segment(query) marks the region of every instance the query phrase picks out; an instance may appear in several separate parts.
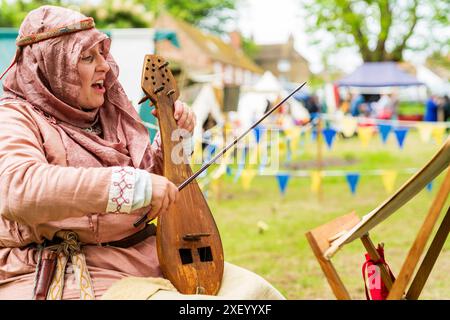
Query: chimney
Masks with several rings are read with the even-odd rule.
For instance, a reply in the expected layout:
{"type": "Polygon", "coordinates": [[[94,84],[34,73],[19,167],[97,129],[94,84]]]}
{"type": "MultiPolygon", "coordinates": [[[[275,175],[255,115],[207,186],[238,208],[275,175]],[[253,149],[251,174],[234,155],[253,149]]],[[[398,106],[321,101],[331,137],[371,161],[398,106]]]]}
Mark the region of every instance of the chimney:
{"type": "Polygon", "coordinates": [[[242,41],[240,32],[236,31],[233,31],[229,33],[230,41],[230,43],[233,48],[237,50],[241,50],[242,48],[242,41]]]}

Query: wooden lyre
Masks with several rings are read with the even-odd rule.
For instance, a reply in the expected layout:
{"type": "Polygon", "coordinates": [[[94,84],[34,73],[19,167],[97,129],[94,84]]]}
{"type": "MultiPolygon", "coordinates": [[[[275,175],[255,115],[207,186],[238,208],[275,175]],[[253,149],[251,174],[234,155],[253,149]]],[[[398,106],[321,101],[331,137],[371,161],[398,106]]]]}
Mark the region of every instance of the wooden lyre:
{"type": "Polygon", "coordinates": [[[337,299],[350,299],[350,295],[338,274],[331,261],[331,257],[345,245],[357,239],[361,240],[370,257],[374,261],[380,261],[380,257],[369,236],[369,231],[387,218],[411,199],[444,170],[447,170],[444,180],[436,196],[396,279],[392,281],[389,272],[384,264],[379,264],[381,279],[389,291],[388,299],[417,299],[421,292],[438,256],[442,249],[450,229],[450,207],[444,208],[449,197],[450,187],[450,137],[427,164],[399,188],[394,194],[378,207],[361,219],[354,212],[337,218],[306,233],[307,239],[318,262],[328,281],[331,288],[337,299]],[[428,240],[443,208],[445,213],[443,220],[413,279],[414,272],[421,258],[428,240]],[[410,283],[409,290],[405,291],[410,283]]]}
{"type": "MultiPolygon", "coordinates": [[[[165,277],[183,294],[202,294],[215,295],[219,290],[223,274],[224,264],[224,255],[220,235],[212,214],[204,197],[195,179],[189,185],[184,185],[177,201],[163,214],[158,217],[157,226],[157,250],[160,266],[165,277]]],[[[177,186],[193,175],[186,155],[172,154],[176,147],[181,145],[181,137],[173,135],[178,128],[174,116],[174,103],[179,96],[177,85],[166,61],[159,55],[146,55],[143,66],[141,86],[147,97],[151,99],[157,110],[163,153],[163,175],[177,186]],[[172,157],[179,157],[175,162],[172,157]]]]}
{"type": "MultiPolygon", "coordinates": [[[[142,72],[141,86],[146,95],[140,102],[150,99],[157,109],[163,152],[163,175],[179,187],[180,196],[176,203],[170,207],[168,211],[158,218],[157,231],[157,249],[161,268],[165,277],[170,280],[181,293],[190,294],[206,294],[213,295],[217,293],[220,287],[224,266],[224,259],[223,250],[219,233],[211,212],[195,179],[253,129],[288,100],[298,91],[305,86],[306,82],[301,84],[276,105],[269,110],[257,121],[225,147],[193,174],[187,160],[177,164],[172,161],[173,151],[180,140],[172,134],[178,129],[173,116],[173,109],[174,103],[179,96],[179,92],[172,74],[168,68],[168,63],[159,55],[146,55],[142,72]]],[[[148,219],[145,214],[134,223],[135,228],[148,219]]]]}

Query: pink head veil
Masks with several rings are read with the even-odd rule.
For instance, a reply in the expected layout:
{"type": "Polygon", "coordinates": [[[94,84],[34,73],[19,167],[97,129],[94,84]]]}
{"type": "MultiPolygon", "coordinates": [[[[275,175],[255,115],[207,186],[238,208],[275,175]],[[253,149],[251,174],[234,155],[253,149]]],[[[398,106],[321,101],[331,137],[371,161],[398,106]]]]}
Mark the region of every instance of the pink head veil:
{"type": "MultiPolygon", "coordinates": [[[[96,157],[103,166],[115,165],[140,167],[144,155],[149,145],[148,133],[136,111],[131,104],[118,80],[118,67],[109,52],[110,39],[103,33],[93,28],[52,38],[25,46],[19,54],[17,62],[10,70],[3,82],[4,94],[0,101],[5,102],[17,102],[30,105],[51,119],[51,123],[59,132],[64,143],[69,158],[75,156],[70,153],[80,146],[96,157]],[[81,86],[77,65],[81,52],[94,46],[102,40],[104,44],[104,49],[107,53],[106,59],[111,68],[104,83],[106,89],[104,105],[98,109],[84,112],[77,104],[77,99],[81,86]],[[103,139],[82,129],[88,128],[98,121],[102,125],[103,139]]],[[[19,30],[19,37],[40,33],[81,21],[87,17],[78,12],[56,6],[43,6],[27,14],[19,30]]],[[[69,165],[79,164],[74,157],[69,165]]]]}

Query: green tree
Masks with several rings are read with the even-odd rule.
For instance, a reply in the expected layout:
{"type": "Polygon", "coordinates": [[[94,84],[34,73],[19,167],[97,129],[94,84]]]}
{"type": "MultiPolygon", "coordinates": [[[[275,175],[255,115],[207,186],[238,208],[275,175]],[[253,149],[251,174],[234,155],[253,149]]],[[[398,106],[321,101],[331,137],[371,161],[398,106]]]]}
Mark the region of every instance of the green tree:
{"type": "Polygon", "coordinates": [[[25,17],[28,13],[28,12],[41,6],[46,4],[55,5],[62,5],[68,2],[65,1],[57,0],[36,0],[32,1],[20,0],[10,1],[12,0],[0,0],[0,27],[19,27],[21,23],[25,17]]]}
{"type": "Polygon", "coordinates": [[[224,28],[225,22],[232,18],[236,0],[131,0],[104,0],[97,5],[86,5],[81,7],[82,12],[95,18],[99,27],[142,27],[151,26],[157,16],[163,12],[168,12],[175,17],[202,28],[219,34],[224,32],[224,28]]]}
{"type": "Polygon", "coordinates": [[[94,18],[97,28],[102,28],[106,29],[111,28],[137,28],[150,27],[154,21],[155,15],[142,4],[134,0],[119,0],[107,1],[103,0],[100,4],[94,5],[88,4],[80,7],[81,12],[86,15],[94,18]]]}
{"type": "Polygon", "coordinates": [[[140,0],[149,9],[157,15],[164,10],[168,12],[174,16],[192,24],[214,32],[219,34],[224,32],[224,26],[227,21],[233,18],[237,0],[140,0]]]}
{"type": "Polygon", "coordinates": [[[339,48],[356,45],[364,61],[402,61],[405,50],[423,50],[438,47],[448,51],[449,45],[448,32],[439,32],[448,28],[450,7],[450,2],[446,0],[341,0],[302,0],[306,13],[305,18],[308,24],[307,31],[323,37],[318,31],[325,31],[332,34],[335,40],[334,47],[339,48]]]}
{"type": "Polygon", "coordinates": [[[0,0],[0,27],[18,27],[28,12],[42,5],[47,4],[69,6],[73,8],[78,9],[85,14],[95,18],[97,26],[101,28],[106,28],[147,27],[151,26],[155,19],[162,11],[166,11],[176,17],[207,30],[209,30],[220,34],[224,32],[225,22],[233,18],[235,6],[237,0],[112,0],[103,0],[99,3],[95,5],[83,5],[81,0],[0,0]]]}

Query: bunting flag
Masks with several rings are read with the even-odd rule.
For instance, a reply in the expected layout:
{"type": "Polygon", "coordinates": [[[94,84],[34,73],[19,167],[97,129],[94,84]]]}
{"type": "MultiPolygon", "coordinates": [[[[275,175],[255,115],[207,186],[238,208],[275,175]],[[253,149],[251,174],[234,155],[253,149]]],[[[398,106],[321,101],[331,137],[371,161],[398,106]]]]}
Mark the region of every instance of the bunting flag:
{"type": "Polygon", "coordinates": [[[441,125],[435,125],[433,128],[432,132],[432,136],[436,142],[439,145],[443,143],[445,131],[446,127],[441,125]]]}
{"type": "Polygon", "coordinates": [[[207,161],[211,160],[216,150],[216,146],[213,144],[209,144],[205,149],[206,156],[205,157],[205,161],[207,161]]]}
{"type": "Polygon", "coordinates": [[[241,177],[243,189],[246,190],[250,189],[251,183],[256,174],[256,171],[251,169],[246,169],[242,171],[241,177]]]}
{"type": "Polygon", "coordinates": [[[311,191],[315,193],[319,192],[320,190],[321,185],[322,181],[322,177],[323,175],[321,171],[312,171],[310,172],[311,180],[311,191]]]}
{"type": "Polygon", "coordinates": [[[194,146],[194,151],[193,155],[191,159],[194,164],[199,164],[203,163],[202,154],[202,143],[201,139],[199,139],[195,141],[194,146]]]}
{"type": "Polygon", "coordinates": [[[431,134],[433,130],[433,125],[426,123],[420,123],[416,125],[416,127],[419,133],[420,139],[421,137],[422,142],[429,142],[431,138],[431,134]]]}
{"type": "Polygon", "coordinates": [[[290,147],[293,154],[297,154],[296,153],[298,149],[301,133],[301,128],[299,127],[292,127],[285,130],[286,137],[289,139],[290,143],[290,147]]]}
{"type": "Polygon", "coordinates": [[[238,168],[234,177],[234,178],[233,182],[236,183],[239,178],[240,178],[242,173],[244,169],[244,164],[242,163],[238,165],[238,168]]]}
{"type": "Polygon", "coordinates": [[[380,124],[379,123],[378,128],[383,144],[386,144],[389,133],[391,132],[392,126],[388,124],[380,124]]]}
{"type": "Polygon", "coordinates": [[[393,170],[384,170],[382,174],[382,178],[383,184],[387,193],[392,193],[392,192],[394,189],[397,176],[397,171],[393,170]]]}
{"type": "Polygon", "coordinates": [[[349,186],[352,194],[354,194],[356,193],[356,189],[360,178],[360,174],[358,173],[349,173],[346,175],[346,179],[349,186]]]}
{"type": "Polygon", "coordinates": [[[322,130],[322,134],[324,135],[326,143],[328,147],[328,149],[331,149],[332,145],[336,135],[336,130],[329,128],[327,128],[322,130]]]}
{"type": "Polygon", "coordinates": [[[394,131],[396,138],[398,144],[401,150],[403,147],[404,141],[409,130],[409,128],[405,127],[397,127],[399,128],[395,128],[394,131]]]}
{"type": "Polygon", "coordinates": [[[163,41],[161,40],[166,40],[170,41],[172,45],[178,48],[180,48],[180,44],[177,35],[175,31],[166,29],[156,29],[153,38],[154,42],[163,41]]]}
{"type": "Polygon", "coordinates": [[[265,129],[263,126],[259,125],[257,126],[253,129],[253,132],[255,137],[256,143],[259,143],[261,139],[262,134],[264,133],[265,129]]]}
{"type": "Polygon", "coordinates": [[[342,132],[345,137],[352,137],[355,133],[357,129],[357,125],[358,123],[356,118],[347,116],[342,119],[342,132]]]}
{"type": "Polygon", "coordinates": [[[276,176],[278,183],[279,188],[282,195],[284,196],[290,176],[289,174],[284,174],[285,173],[281,174],[277,174],[276,176]]]}
{"type": "Polygon", "coordinates": [[[282,138],[282,139],[279,140],[279,153],[281,154],[287,151],[287,140],[282,138]]]}
{"type": "Polygon", "coordinates": [[[433,183],[431,180],[431,182],[427,184],[426,189],[430,192],[431,192],[433,187],[433,183]]]}
{"type": "Polygon", "coordinates": [[[369,126],[365,126],[363,127],[358,127],[358,136],[363,146],[364,147],[368,147],[369,144],[372,137],[373,131],[373,127],[369,126]]]}

